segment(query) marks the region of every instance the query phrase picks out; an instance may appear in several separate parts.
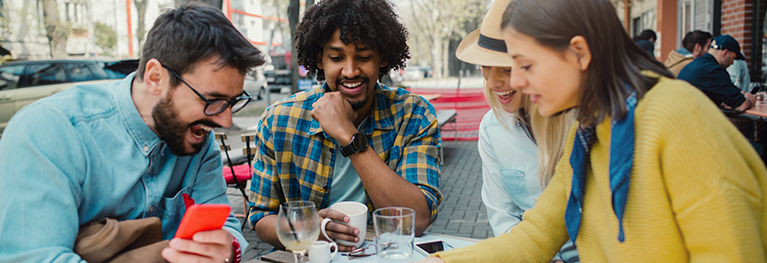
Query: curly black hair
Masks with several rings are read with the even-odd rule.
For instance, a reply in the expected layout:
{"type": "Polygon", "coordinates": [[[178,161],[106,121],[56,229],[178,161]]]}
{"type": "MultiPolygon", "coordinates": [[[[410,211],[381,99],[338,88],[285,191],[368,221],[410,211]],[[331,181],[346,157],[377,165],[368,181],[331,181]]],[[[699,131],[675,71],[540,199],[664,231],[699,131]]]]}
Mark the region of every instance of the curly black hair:
{"type": "Polygon", "coordinates": [[[406,42],[408,33],[404,25],[400,23],[399,17],[394,11],[394,5],[387,0],[322,0],[308,8],[296,28],[294,38],[298,63],[306,68],[310,74],[317,74],[317,80],[325,80],[324,71],[316,66],[325,45],[336,29],[340,29],[340,40],[347,45],[358,43],[377,48],[382,61],[387,64],[379,69],[379,79],[391,69],[401,69],[405,67],[406,60],[410,58],[409,48],[406,42]]]}

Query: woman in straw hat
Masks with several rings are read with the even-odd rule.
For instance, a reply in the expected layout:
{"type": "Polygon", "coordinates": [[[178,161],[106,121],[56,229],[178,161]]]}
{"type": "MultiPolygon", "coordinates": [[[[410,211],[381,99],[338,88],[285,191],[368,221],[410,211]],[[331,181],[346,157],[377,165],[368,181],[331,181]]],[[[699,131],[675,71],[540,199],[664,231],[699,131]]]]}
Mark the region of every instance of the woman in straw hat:
{"type": "MultiPolygon", "coordinates": [[[[461,43],[456,52],[457,57],[464,62],[480,65],[486,82],[484,90],[485,96],[492,108],[482,119],[479,130],[479,150],[483,166],[483,174],[482,199],[487,209],[489,223],[496,237],[503,234],[521,221],[523,212],[532,208],[536,200],[554,173],[554,166],[561,155],[565,137],[574,119],[573,113],[565,113],[550,117],[543,117],[531,108],[528,97],[510,87],[509,82],[512,59],[506,53],[506,47],[502,39],[502,32],[500,26],[501,17],[510,0],[499,0],[494,2],[485,16],[481,27],[468,35],[461,43]]],[[[577,249],[569,241],[553,259],[558,262],[578,262],[577,249]]]]}
{"type": "MultiPolygon", "coordinates": [[[[503,15],[502,27],[508,53],[513,59],[511,86],[530,96],[541,114],[545,116],[573,108],[578,110],[577,121],[569,132],[562,159],[558,163],[554,177],[533,208],[525,213],[524,219],[507,234],[461,249],[450,250],[436,255],[447,262],[545,262],[568,240],[575,241],[583,262],[765,262],[767,256],[767,170],[752,146],[702,92],[685,82],[672,79],[671,74],[665,67],[634,44],[624,31],[613,6],[608,0],[515,0],[503,15]]],[[[440,263],[438,257],[428,259],[440,263]]]]}

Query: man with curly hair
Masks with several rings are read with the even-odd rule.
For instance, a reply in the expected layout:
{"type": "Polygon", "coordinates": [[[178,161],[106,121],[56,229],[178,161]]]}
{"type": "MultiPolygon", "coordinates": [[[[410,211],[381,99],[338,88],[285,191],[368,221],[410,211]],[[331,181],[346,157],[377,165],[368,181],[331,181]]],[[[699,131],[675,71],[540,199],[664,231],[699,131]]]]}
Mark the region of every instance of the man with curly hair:
{"type": "MultiPolygon", "coordinates": [[[[390,70],[403,68],[409,56],[406,28],[401,24],[392,4],[386,0],[323,0],[307,9],[295,33],[295,39],[298,62],[326,83],[322,87],[295,94],[268,107],[258,126],[253,180],[251,184],[251,196],[250,221],[259,238],[277,247],[282,247],[276,235],[275,225],[279,204],[286,201],[305,200],[314,202],[320,210],[319,215],[341,222],[349,222],[349,216],[326,208],[340,201],[357,201],[368,204],[369,209],[396,206],[413,208],[416,212],[415,234],[420,236],[437,215],[437,209],[442,197],[438,187],[441,168],[438,154],[441,140],[433,107],[421,97],[402,89],[390,88],[376,82],[390,70]]],[[[359,232],[365,230],[330,221],[326,227],[330,238],[360,244],[359,232]]],[[[340,251],[350,251],[353,246],[340,246],[340,251]]]]}

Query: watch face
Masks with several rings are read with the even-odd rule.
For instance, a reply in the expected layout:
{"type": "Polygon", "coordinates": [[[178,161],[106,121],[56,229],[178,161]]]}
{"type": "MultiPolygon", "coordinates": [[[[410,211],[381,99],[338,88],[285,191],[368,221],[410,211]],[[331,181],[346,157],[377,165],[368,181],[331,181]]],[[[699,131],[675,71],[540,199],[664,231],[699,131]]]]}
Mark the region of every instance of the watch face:
{"type": "Polygon", "coordinates": [[[358,152],[364,151],[368,146],[368,141],[366,136],[362,133],[356,133],[352,142],[352,143],[357,151],[358,152]]]}

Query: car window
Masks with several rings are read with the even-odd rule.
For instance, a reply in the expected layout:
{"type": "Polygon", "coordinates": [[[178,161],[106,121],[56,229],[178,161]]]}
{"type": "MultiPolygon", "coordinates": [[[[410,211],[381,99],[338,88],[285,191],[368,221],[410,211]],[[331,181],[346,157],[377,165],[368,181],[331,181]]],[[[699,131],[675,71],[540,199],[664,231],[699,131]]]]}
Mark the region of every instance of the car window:
{"type": "Polygon", "coordinates": [[[97,80],[98,79],[111,79],[111,78],[105,70],[104,67],[106,63],[102,62],[99,62],[95,63],[88,63],[89,66],[91,71],[97,80]]]}
{"type": "Polygon", "coordinates": [[[27,69],[28,75],[26,86],[30,86],[45,85],[63,83],[67,82],[65,70],[63,64],[49,63],[43,63],[39,64],[30,64],[27,69]]]}
{"type": "Polygon", "coordinates": [[[24,69],[24,65],[12,65],[10,66],[0,67],[0,90],[4,90],[13,89],[17,87],[20,77],[22,74],[24,69]]]}
{"type": "Polygon", "coordinates": [[[124,60],[105,63],[104,69],[109,76],[109,79],[120,79],[124,78],[129,74],[137,70],[139,62],[139,59],[127,59],[129,60],[124,60]]]}
{"type": "Polygon", "coordinates": [[[90,69],[88,64],[84,63],[67,63],[66,66],[69,72],[71,81],[76,82],[94,80],[100,79],[95,76],[90,69]]]}

